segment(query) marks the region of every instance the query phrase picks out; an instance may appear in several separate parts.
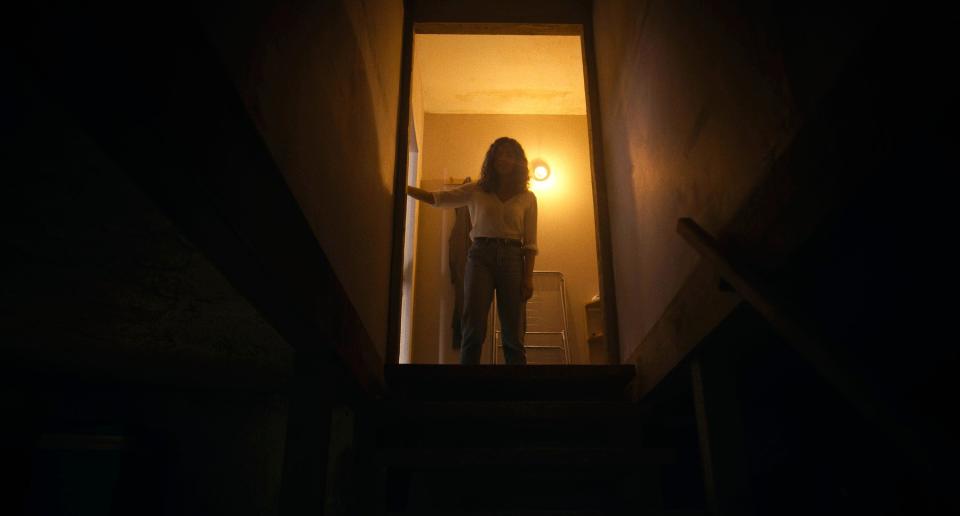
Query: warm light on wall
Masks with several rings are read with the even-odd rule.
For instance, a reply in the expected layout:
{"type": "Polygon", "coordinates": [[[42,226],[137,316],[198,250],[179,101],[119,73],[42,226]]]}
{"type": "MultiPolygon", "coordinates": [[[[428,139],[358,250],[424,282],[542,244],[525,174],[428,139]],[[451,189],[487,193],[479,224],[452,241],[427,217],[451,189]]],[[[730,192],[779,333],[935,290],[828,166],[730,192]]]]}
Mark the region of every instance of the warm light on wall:
{"type": "Polygon", "coordinates": [[[550,175],[550,171],[548,167],[544,164],[535,167],[533,175],[535,180],[540,181],[545,181],[550,175]]]}
{"type": "Polygon", "coordinates": [[[536,191],[542,191],[550,188],[554,184],[551,168],[543,159],[536,159],[531,162],[531,167],[533,171],[532,177],[534,180],[531,188],[536,191]]]}

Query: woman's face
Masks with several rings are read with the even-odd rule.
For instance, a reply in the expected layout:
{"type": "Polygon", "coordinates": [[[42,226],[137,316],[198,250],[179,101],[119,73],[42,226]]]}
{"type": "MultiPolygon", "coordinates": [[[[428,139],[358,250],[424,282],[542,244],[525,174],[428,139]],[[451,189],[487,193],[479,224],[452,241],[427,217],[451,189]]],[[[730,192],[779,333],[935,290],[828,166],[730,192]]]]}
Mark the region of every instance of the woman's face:
{"type": "Polygon", "coordinates": [[[514,171],[518,161],[512,150],[511,150],[505,146],[501,146],[495,151],[494,158],[494,168],[499,177],[507,177],[514,171]]]}

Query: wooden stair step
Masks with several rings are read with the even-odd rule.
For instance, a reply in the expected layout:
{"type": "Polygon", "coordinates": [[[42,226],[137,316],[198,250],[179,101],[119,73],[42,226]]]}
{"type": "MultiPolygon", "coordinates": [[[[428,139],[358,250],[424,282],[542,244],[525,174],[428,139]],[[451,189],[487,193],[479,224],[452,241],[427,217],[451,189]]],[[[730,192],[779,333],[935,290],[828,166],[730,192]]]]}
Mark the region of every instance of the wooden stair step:
{"type": "Polygon", "coordinates": [[[429,422],[433,423],[479,421],[533,421],[554,422],[580,420],[602,421],[607,424],[640,423],[640,414],[636,405],[628,402],[609,401],[486,401],[387,401],[377,407],[378,415],[385,421],[406,424],[410,422],[429,422]]]}
{"type": "Polygon", "coordinates": [[[490,448],[492,441],[504,447],[539,446],[632,446],[640,443],[643,432],[642,415],[635,404],[622,402],[488,401],[453,402],[445,401],[388,401],[374,409],[376,439],[383,448],[416,446],[439,447],[461,446],[470,447],[482,446],[490,448]]]}
{"type": "Polygon", "coordinates": [[[674,461],[674,454],[671,450],[655,448],[563,448],[396,448],[379,450],[378,460],[384,465],[408,468],[445,468],[469,466],[571,466],[594,467],[651,465],[667,464],[674,461]]]}
{"type": "Polygon", "coordinates": [[[448,510],[436,511],[423,511],[419,510],[405,511],[389,511],[386,516],[648,516],[705,516],[709,513],[693,511],[648,511],[633,509],[620,511],[605,509],[592,510],[588,509],[522,510],[484,511],[452,511],[448,510]]]}
{"type": "Polygon", "coordinates": [[[388,365],[384,370],[388,393],[390,398],[432,400],[628,400],[627,387],[635,375],[635,367],[631,365],[585,365],[563,366],[531,365],[478,365],[474,366],[419,364],[388,365]]]}
{"type": "Polygon", "coordinates": [[[622,516],[637,516],[637,512],[633,511],[611,512],[607,510],[547,510],[543,511],[533,510],[499,511],[422,511],[396,512],[388,512],[387,516],[622,516]]]}

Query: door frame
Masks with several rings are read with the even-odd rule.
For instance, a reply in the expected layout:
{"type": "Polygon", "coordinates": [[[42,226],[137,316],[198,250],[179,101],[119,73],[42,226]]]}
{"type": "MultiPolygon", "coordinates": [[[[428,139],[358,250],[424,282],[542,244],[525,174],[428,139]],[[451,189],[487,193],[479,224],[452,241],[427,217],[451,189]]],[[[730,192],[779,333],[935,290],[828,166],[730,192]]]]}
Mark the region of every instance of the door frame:
{"type": "Polygon", "coordinates": [[[396,143],[390,289],[388,304],[388,330],[384,365],[388,367],[399,363],[399,351],[402,290],[402,277],[407,197],[404,186],[407,181],[407,155],[414,34],[546,35],[576,35],[581,38],[582,60],[584,68],[584,85],[587,103],[588,132],[595,215],[597,252],[608,364],[621,364],[620,350],[606,180],[602,157],[602,138],[592,20],[592,16],[581,13],[575,23],[532,23],[524,19],[514,22],[500,20],[506,15],[502,10],[497,12],[497,21],[485,21],[482,14],[477,17],[457,16],[457,20],[439,21],[433,16],[424,15],[422,9],[411,9],[405,4],[404,13],[396,143]]]}

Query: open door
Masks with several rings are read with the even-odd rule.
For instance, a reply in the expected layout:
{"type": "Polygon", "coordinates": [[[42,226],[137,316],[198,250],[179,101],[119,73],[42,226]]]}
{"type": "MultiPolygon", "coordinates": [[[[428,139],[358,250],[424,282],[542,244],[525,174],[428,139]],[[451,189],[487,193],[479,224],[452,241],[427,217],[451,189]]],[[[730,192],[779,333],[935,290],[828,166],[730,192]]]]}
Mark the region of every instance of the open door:
{"type": "MultiPolygon", "coordinates": [[[[484,154],[494,138],[507,135],[521,142],[531,166],[531,190],[537,195],[539,210],[537,271],[560,272],[562,291],[565,347],[542,361],[528,353],[528,363],[595,364],[618,362],[613,291],[610,280],[609,240],[606,236],[606,196],[598,188],[598,169],[589,84],[582,25],[507,26],[427,23],[413,24],[405,54],[404,89],[409,107],[408,150],[404,182],[430,190],[444,189],[478,177],[484,154]],[[590,317],[601,304],[603,317],[590,317]]],[[[404,241],[400,337],[395,363],[459,363],[456,334],[455,286],[450,268],[450,233],[456,221],[452,212],[404,199],[404,241]]],[[[491,320],[481,363],[496,363],[496,321],[491,320]]]]}

